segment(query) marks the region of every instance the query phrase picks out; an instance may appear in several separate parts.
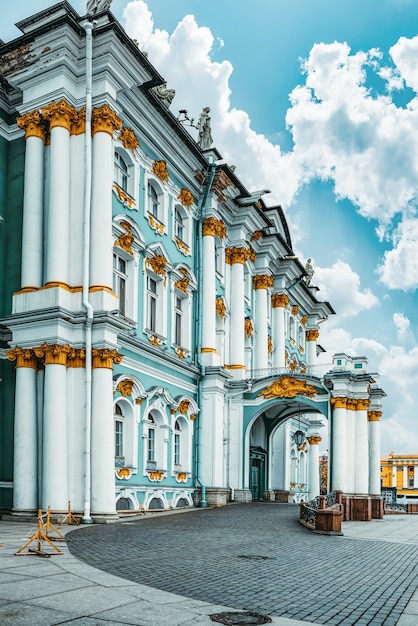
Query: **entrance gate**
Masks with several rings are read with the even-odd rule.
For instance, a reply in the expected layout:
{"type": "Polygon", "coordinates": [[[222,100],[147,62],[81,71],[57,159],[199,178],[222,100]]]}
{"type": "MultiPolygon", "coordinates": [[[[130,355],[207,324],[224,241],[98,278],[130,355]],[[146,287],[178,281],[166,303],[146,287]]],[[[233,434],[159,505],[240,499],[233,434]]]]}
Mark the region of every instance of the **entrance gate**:
{"type": "Polygon", "coordinates": [[[250,447],[250,487],[253,500],[262,500],[265,489],[266,481],[266,461],[267,455],[266,451],[259,447],[250,447]]]}

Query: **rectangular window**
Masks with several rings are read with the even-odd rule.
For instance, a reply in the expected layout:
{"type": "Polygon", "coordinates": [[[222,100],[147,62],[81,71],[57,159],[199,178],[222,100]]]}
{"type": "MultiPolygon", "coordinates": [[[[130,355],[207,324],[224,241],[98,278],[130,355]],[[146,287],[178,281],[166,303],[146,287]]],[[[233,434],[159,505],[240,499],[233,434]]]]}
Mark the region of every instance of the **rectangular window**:
{"type": "Polygon", "coordinates": [[[147,459],[150,463],[155,461],[155,429],[153,428],[149,428],[148,431],[148,442],[147,459]]]}
{"type": "Polygon", "coordinates": [[[176,465],[180,465],[180,434],[175,433],[174,438],[174,464],[176,465]]]}
{"type": "Polygon", "coordinates": [[[157,313],[157,299],[158,295],[157,288],[157,281],[152,278],[148,276],[147,279],[147,329],[156,332],[157,328],[157,321],[156,317],[157,313]]]}
{"type": "Polygon", "coordinates": [[[128,191],[128,168],[126,163],[122,156],[117,152],[115,152],[114,159],[114,180],[124,191],[128,191]]]}
{"type": "Polygon", "coordinates": [[[119,457],[117,458],[123,457],[123,422],[119,420],[115,420],[115,457],[119,457]]]}
{"type": "Polygon", "coordinates": [[[124,315],[126,314],[126,293],[127,271],[127,263],[125,260],[115,253],[113,253],[113,290],[115,294],[119,297],[119,309],[121,314],[124,315]]]}

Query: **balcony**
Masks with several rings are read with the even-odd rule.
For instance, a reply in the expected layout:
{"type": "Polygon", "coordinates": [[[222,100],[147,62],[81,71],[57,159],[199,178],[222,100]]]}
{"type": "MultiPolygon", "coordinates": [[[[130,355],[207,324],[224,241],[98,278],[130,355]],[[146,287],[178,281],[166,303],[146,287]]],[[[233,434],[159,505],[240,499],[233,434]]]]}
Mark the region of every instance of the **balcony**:
{"type": "Polygon", "coordinates": [[[291,367],[269,368],[250,370],[249,369],[247,379],[257,380],[265,378],[276,377],[286,375],[292,376],[297,375],[308,377],[312,377],[321,378],[334,367],[332,363],[322,364],[311,366],[309,366],[303,363],[297,367],[291,367]]]}

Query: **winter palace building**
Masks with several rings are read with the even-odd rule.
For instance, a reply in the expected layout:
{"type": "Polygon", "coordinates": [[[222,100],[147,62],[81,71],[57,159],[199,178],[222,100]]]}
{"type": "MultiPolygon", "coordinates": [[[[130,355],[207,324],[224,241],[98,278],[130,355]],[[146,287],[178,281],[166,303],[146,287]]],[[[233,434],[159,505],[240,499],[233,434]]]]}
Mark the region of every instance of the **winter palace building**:
{"type": "Polygon", "coordinates": [[[328,366],[317,365],[319,328],[334,312],[330,304],[321,300],[309,266],[295,257],[288,223],[280,206],[267,206],[264,191],[250,192],[213,145],[207,107],[202,111],[197,142],[171,108],[174,93],[109,11],[96,11],[95,16],[79,16],[66,0],[17,23],[21,36],[0,46],[0,229],[2,271],[0,278],[0,506],[20,515],[33,514],[39,508],[65,513],[68,505],[86,521],[117,517],[119,511],[140,511],[263,499],[296,502],[315,498],[320,492],[319,453],[323,423],[329,423],[329,490],[341,490],[354,504],[352,508],[376,517],[380,500],[380,457],[379,422],[382,412],[378,375],[367,372],[367,358],[339,354],[330,357],[328,366]]]}

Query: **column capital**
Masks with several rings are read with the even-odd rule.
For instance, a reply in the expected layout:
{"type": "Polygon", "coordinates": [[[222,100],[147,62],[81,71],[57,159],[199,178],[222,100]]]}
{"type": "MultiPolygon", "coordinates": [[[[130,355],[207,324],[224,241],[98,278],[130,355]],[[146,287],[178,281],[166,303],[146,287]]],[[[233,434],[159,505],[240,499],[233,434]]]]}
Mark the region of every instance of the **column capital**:
{"type": "Polygon", "coordinates": [[[86,108],[84,105],[79,111],[75,111],[72,121],[70,132],[71,132],[71,135],[79,135],[85,133],[86,119],[86,108]]]}
{"type": "Polygon", "coordinates": [[[307,439],[310,445],[318,445],[322,440],[323,439],[319,436],[308,436],[307,439]]]}
{"type": "Polygon", "coordinates": [[[215,237],[217,235],[221,239],[226,236],[226,227],[222,220],[218,220],[213,217],[209,217],[204,219],[202,227],[202,236],[211,236],[215,237]]]}
{"type": "Polygon", "coordinates": [[[347,404],[348,398],[344,397],[331,397],[330,402],[331,406],[334,410],[342,408],[346,409],[347,408],[347,404]]]}
{"type": "Polygon", "coordinates": [[[362,411],[367,410],[370,404],[370,400],[366,399],[357,399],[357,407],[356,405],[357,411],[362,411]]]}
{"type": "Polygon", "coordinates": [[[375,421],[379,422],[382,415],[382,413],[381,411],[371,410],[372,411],[368,411],[367,415],[368,419],[369,422],[374,421],[375,421]]]}
{"type": "Polygon", "coordinates": [[[123,356],[118,353],[117,350],[103,349],[98,349],[92,348],[92,355],[93,358],[92,363],[92,368],[100,368],[113,369],[113,363],[120,364],[122,360],[123,356]]]}
{"type": "Polygon", "coordinates": [[[23,116],[17,118],[16,122],[17,122],[18,127],[25,130],[25,136],[26,140],[31,137],[36,137],[41,139],[45,144],[47,135],[47,130],[46,121],[38,110],[33,110],[35,111],[25,113],[23,116]]]}
{"type": "Polygon", "coordinates": [[[287,307],[289,303],[289,299],[287,295],[282,293],[273,293],[271,297],[271,301],[273,309],[274,308],[285,308],[287,307]]]}
{"type": "Polygon", "coordinates": [[[255,261],[256,256],[254,250],[241,247],[230,247],[225,250],[225,259],[227,264],[240,264],[244,265],[247,260],[255,261]]]}
{"type": "Polygon", "coordinates": [[[53,101],[47,106],[42,108],[42,114],[45,119],[49,121],[49,126],[51,130],[55,127],[60,127],[64,128],[70,132],[73,121],[76,114],[76,109],[64,99],[62,99],[58,102],[53,101]]]}
{"type": "Polygon", "coordinates": [[[34,348],[34,352],[37,357],[46,365],[54,364],[55,365],[67,365],[67,357],[71,351],[71,347],[67,344],[63,345],[57,344],[49,344],[45,343],[40,346],[34,348]]]}
{"type": "Polygon", "coordinates": [[[92,132],[93,136],[96,132],[105,132],[109,134],[113,137],[114,131],[119,130],[122,126],[122,120],[118,118],[115,112],[106,104],[105,104],[98,108],[94,108],[92,112],[92,132]]]}
{"type": "Polygon", "coordinates": [[[11,361],[16,361],[16,368],[26,367],[27,368],[37,369],[37,361],[35,353],[32,349],[23,349],[19,347],[15,347],[14,349],[6,351],[7,358],[11,361]]]}
{"type": "Polygon", "coordinates": [[[310,329],[306,331],[306,340],[309,341],[317,341],[320,335],[319,330],[315,329],[310,329]]]}
{"type": "Polygon", "coordinates": [[[254,290],[262,289],[266,289],[273,287],[274,283],[274,277],[270,275],[266,274],[260,275],[257,274],[253,276],[253,286],[254,290]]]}
{"type": "Polygon", "coordinates": [[[67,366],[73,368],[85,368],[85,348],[77,349],[72,348],[68,355],[67,362],[67,366]]]}

